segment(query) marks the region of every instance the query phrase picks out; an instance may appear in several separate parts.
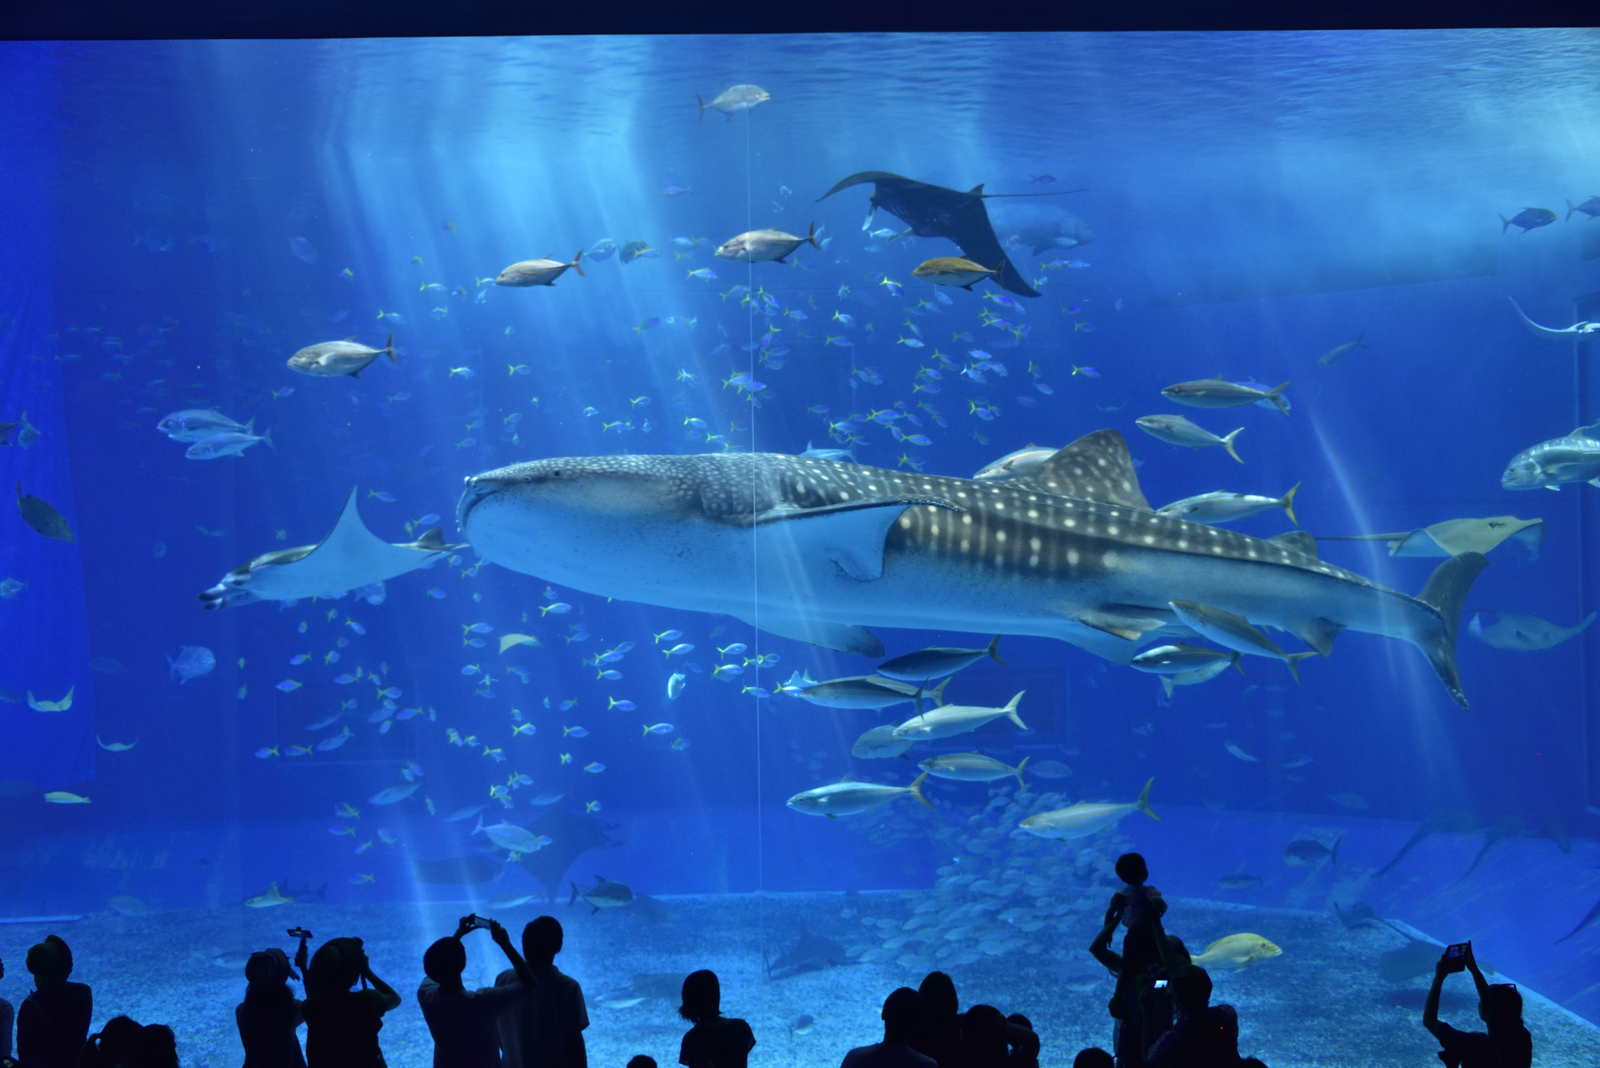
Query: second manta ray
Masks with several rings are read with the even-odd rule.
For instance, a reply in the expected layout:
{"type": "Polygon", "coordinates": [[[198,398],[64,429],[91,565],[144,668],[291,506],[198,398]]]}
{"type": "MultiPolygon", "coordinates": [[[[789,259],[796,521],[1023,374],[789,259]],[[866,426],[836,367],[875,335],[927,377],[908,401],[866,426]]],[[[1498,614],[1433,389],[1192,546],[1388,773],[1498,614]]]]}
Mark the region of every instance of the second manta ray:
{"type": "Polygon", "coordinates": [[[1037,297],[1039,292],[1027,284],[1003,252],[983,202],[987,198],[998,197],[1063,195],[1059,193],[1037,194],[986,194],[981,184],[965,192],[918,181],[887,172],[867,171],[844,178],[818,200],[822,200],[845,188],[869,182],[875,185],[864,230],[869,227],[876,212],[881,209],[901,220],[918,236],[948,238],[959,246],[965,259],[994,271],[995,280],[1005,289],[1022,296],[1037,297]]]}
{"type": "Polygon", "coordinates": [[[217,585],[198,595],[207,609],[217,609],[265,600],[283,601],[314,597],[337,597],[350,590],[394,578],[428,564],[440,556],[465,546],[444,543],[439,527],[431,528],[413,543],[388,543],[372,534],[360,519],[356,506],[357,491],[353,488],[332,530],[320,543],[262,554],[228,573],[217,585]]]}
{"type": "Polygon", "coordinates": [[[1153,635],[1188,636],[1170,602],[1193,602],[1293,633],[1324,656],[1344,629],[1402,639],[1420,648],[1455,701],[1466,706],[1454,657],[1461,605],[1487,559],[1473,552],[1446,559],[1414,598],[1317,559],[1312,539],[1267,540],[1156,514],[1141,493],[1126,442],[1114,429],[1093,432],[1015,479],[983,482],[780,454],[641,455],[548,459],[517,464],[469,477],[457,511],[460,526],[479,554],[512,570],[605,597],[734,616],[771,633],[863,656],[880,657],[884,647],[867,626],[1057,637],[1126,665],[1153,635]]]}

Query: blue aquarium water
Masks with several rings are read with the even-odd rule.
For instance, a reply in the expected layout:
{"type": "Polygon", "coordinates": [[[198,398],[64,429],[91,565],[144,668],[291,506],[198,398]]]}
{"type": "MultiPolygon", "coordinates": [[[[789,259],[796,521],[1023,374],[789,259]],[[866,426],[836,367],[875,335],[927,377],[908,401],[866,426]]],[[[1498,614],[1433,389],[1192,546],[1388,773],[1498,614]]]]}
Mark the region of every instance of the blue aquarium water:
{"type": "MultiPolygon", "coordinates": [[[[414,997],[424,947],[474,910],[515,928],[547,910],[568,925],[562,965],[586,987],[591,1063],[677,1059],[677,983],[707,965],[759,1039],[751,1063],[825,1065],[876,1036],[882,996],[941,968],[963,998],[1031,1016],[1048,1066],[1110,1039],[1111,976],[1087,955],[1127,849],[1144,853],[1174,932],[1204,958],[1241,1021],[1241,1049],[1276,1065],[1424,1064],[1435,1045],[1419,1021],[1439,945],[1463,941],[1524,993],[1537,1064],[1593,1064],[1600,1055],[1600,715],[1593,662],[1600,448],[1594,347],[1600,331],[1600,36],[1590,31],[1216,35],[725,37],[1,45],[0,475],[17,500],[0,527],[0,997],[22,1001],[26,949],[52,931],[71,943],[99,1025],[118,1011],[176,1027],[183,1064],[236,1065],[243,960],[297,925],[366,938],[375,967],[407,998],[382,1033],[391,1065],[425,1064],[431,1047],[414,997]]],[[[1478,1026],[1466,978],[1450,978],[1445,1019],[1478,1026]]],[[[468,980],[489,983],[503,963],[487,941],[470,944],[468,980]]]]}

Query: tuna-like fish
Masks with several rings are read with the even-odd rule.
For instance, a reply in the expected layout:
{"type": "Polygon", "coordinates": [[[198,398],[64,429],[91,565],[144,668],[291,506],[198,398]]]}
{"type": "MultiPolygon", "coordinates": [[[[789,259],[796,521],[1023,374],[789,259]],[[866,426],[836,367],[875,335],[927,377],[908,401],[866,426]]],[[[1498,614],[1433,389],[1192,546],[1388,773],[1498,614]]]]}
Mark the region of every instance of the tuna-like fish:
{"type": "Polygon", "coordinates": [[[553,286],[556,280],[570,268],[581,277],[585,276],[579,264],[584,253],[580,248],[571,262],[554,261],[547,256],[542,258],[516,262],[505,268],[495,280],[495,285],[511,287],[553,286]]]}
{"type": "Polygon", "coordinates": [[[1487,610],[1474,613],[1468,628],[1474,637],[1494,647],[1522,651],[1533,651],[1547,649],[1571,639],[1589,627],[1597,616],[1592,612],[1580,623],[1571,627],[1562,627],[1534,616],[1503,613],[1487,610]]]}
{"type": "Polygon", "coordinates": [[[1347,629],[1405,640],[1421,649],[1456,702],[1466,704],[1454,658],[1461,603],[1487,560],[1476,552],[1445,559],[1418,597],[1409,597],[1316,558],[1314,542],[1271,541],[1155,514],[1145,499],[1122,435],[1107,429],[1082,438],[1023,476],[987,482],[776,454],[636,455],[536,460],[471,476],[458,506],[458,521],[477,552],[504,567],[603,597],[734,616],[772,633],[859,655],[882,657],[883,646],[868,626],[1058,637],[1125,665],[1151,637],[1186,634],[1169,602],[1193,601],[1294,633],[1320,652],[1331,652],[1333,637],[1347,629]],[[751,579],[758,559],[762,562],[759,612],[751,579]]]}
{"type": "Polygon", "coordinates": [[[1003,260],[993,269],[986,268],[969,260],[959,257],[937,257],[923,262],[912,270],[913,277],[925,279],[937,285],[956,286],[970,291],[975,284],[985,278],[993,278],[1000,282],[1005,264],[1003,260]]]}
{"type": "Polygon", "coordinates": [[[621,907],[634,902],[634,892],[627,886],[619,882],[610,881],[597,874],[595,883],[586,887],[580,887],[575,882],[571,883],[572,893],[569,903],[569,907],[580,898],[592,907],[592,914],[596,914],[603,908],[621,907]]]}
{"type": "Polygon", "coordinates": [[[1170,606],[1180,619],[1203,637],[1241,653],[1270,657],[1282,660],[1287,664],[1295,680],[1299,682],[1298,661],[1317,654],[1316,650],[1291,654],[1287,653],[1243,616],[1191,601],[1173,601],[1170,606]]]}
{"type": "Polygon", "coordinates": [[[173,440],[190,443],[198,442],[222,433],[243,431],[249,432],[250,424],[243,425],[217,411],[209,410],[182,410],[163,417],[157,425],[158,430],[173,440]]]}
{"type": "Polygon", "coordinates": [[[1576,428],[1569,435],[1540,443],[1516,454],[1501,476],[1502,489],[1527,490],[1542,488],[1557,490],[1564,484],[1586,482],[1600,488],[1600,422],[1594,425],[1576,428]]]}
{"type": "Polygon", "coordinates": [[[929,773],[924,771],[909,787],[898,787],[845,780],[796,794],[787,801],[788,807],[802,813],[832,818],[869,811],[903,796],[911,796],[927,807],[933,807],[922,794],[920,788],[929,773]]]}
{"type": "Polygon", "coordinates": [[[1030,445],[1024,448],[1019,449],[986,466],[972,477],[976,480],[1007,479],[1028,473],[1058,453],[1059,448],[1030,445]]]}
{"type": "Polygon", "coordinates": [[[1162,389],[1162,394],[1174,402],[1199,408],[1234,408],[1269,401],[1286,415],[1290,412],[1281,395],[1290,383],[1286,381],[1270,390],[1263,390],[1217,378],[1179,383],[1162,389]]]}
{"type": "Polygon", "coordinates": [[[1029,730],[1016,711],[1019,703],[1026,691],[1020,691],[1003,707],[947,705],[921,713],[896,727],[893,733],[899,739],[916,742],[938,739],[972,731],[998,718],[1009,718],[1020,730],[1029,730]]]}
{"type": "Polygon", "coordinates": [[[321,377],[351,376],[356,377],[379,357],[387,355],[392,363],[398,363],[393,344],[394,336],[391,332],[384,348],[374,349],[355,342],[353,337],[340,341],[324,342],[303,348],[290,357],[287,364],[291,369],[304,374],[321,377]]]}
{"type": "Polygon", "coordinates": [[[746,263],[773,262],[784,263],[786,257],[807,242],[820,249],[817,239],[814,220],[806,236],[800,237],[775,229],[757,230],[744,233],[730,239],[716,250],[715,256],[746,263]]]}
{"type": "Polygon", "coordinates": [[[763,88],[750,84],[741,84],[732,86],[725,86],[724,90],[708,104],[697,94],[696,98],[699,109],[698,117],[702,119],[705,111],[709,109],[724,112],[730,122],[737,112],[750,110],[772,98],[763,88]]]}
{"type": "Polygon", "coordinates": [[[1359,349],[1368,347],[1364,341],[1364,330],[1354,341],[1340,344],[1331,348],[1318,359],[1318,366],[1328,366],[1340,361],[1359,349]]]}
{"type": "Polygon", "coordinates": [[[1600,196],[1591,196],[1580,203],[1574,204],[1569,198],[1567,202],[1569,209],[1566,218],[1569,222],[1574,213],[1582,213],[1592,217],[1600,217],[1600,196]]]}
{"type": "Polygon", "coordinates": [[[1181,416],[1161,415],[1152,415],[1136,418],[1135,423],[1148,434],[1168,444],[1192,448],[1220,445],[1238,462],[1244,462],[1234,449],[1234,440],[1243,428],[1238,428],[1225,436],[1219,437],[1181,416]]]}
{"type": "Polygon", "coordinates": [[[988,656],[1003,667],[1007,666],[997,652],[1000,635],[996,634],[986,648],[975,649],[940,647],[930,647],[894,658],[879,665],[878,676],[910,683],[920,683],[954,674],[988,656]]]}
{"type": "Polygon", "coordinates": [[[1086,837],[1113,826],[1132,811],[1141,811],[1153,819],[1161,821],[1149,806],[1149,794],[1154,777],[1148,780],[1136,801],[1132,803],[1082,802],[1064,808],[1027,817],[1018,824],[1020,828],[1041,837],[1065,841],[1071,839],[1086,837]]]}
{"type": "Polygon", "coordinates": [[[1211,666],[1219,660],[1224,668],[1231,664],[1243,672],[1239,653],[1233,650],[1223,651],[1181,643],[1176,643],[1152,648],[1132,658],[1130,666],[1149,673],[1165,675],[1174,675],[1211,666]]]}
{"type": "Polygon", "coordinates": [[[1504,234],[1511,225],[1516,225],[1525,233],[1531,229],[1549,225],[1556,221],[1558,215],[1549,209],[1530,207],[1509,218],[1503,215],[1498,216],[1502,219],[1504,234]]]}
{"type": "Polygon", "coordinates": [[[1157,509],[1157,514],[1202,523],[1232,522],[1250,517],[1273,508],[1282,508],[1289,518],[1298,525],[1292,506],[1293,497],[1302,483],[1297,483],[1280,498],[1218,491],[1183,499],[1157,509]]]}
{"type": "Polygon", "coordinates": [[[1025,757],[1014,767],[1005,764],[997,759],[975,752],[960,754],[946,754],[925,759],[918,764],[923,770],[937,777],[959,781],[990,782],[1010,776],[1016,777],[1020,791],[1027,789],[1022,772],[1029,759],[1025,757]]]}
{"type": "MultiPolygon", "coordinates": [[[[800,688],[791,695],[825,707],[852,709],[881,709],[916,700],[920,690],[917,685],[876,675],[839,678],[816,683],[800,688]]],[[[937,705],[942,703],[943,683],[937,688],[927,693],[937,705]]]]}
{"type": "Polygon", "coordinates": [[[886,759],[900,757],[912,747],[913,743],[894,737],[895,724],[886,724],[872,728],[861,735],[852,745],[851,755],[859,759],[886,759]]]}
{"type": "Polygon", "coordinates": [[[245,450],[262,441],[272,445],[270,428],[261,436],[253,435],[253,418],[246,426],[236,431],[224,431],[194,442],[185,451],[186,458],[198,460],[218,459],[227,456],[240,456],[245,450]]]}

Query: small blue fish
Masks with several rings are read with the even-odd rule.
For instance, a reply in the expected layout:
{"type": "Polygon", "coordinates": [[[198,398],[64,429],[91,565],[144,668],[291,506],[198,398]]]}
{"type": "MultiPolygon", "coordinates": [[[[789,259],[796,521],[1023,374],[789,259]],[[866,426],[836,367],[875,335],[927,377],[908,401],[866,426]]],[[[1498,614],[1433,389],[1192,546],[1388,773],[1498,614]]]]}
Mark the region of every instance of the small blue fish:
{"type": "Polygon", "coordinates": [[[598,762],[592,762],[582,768],[584,771],[592,774],[599,774],[605,770],[605,765],[598,762]]]}
{"type": "Polygon", "coordinates": [[[672,724],[664,723],[659,723],[652,725],[644,725],[643,731],[644,735],[671,733],[675,729],[672,724]]]}
{"type": "Polygon", "coordinates": [[[671,744],[670,748],[674,751],[680,752],[689,747],[689,742],[681,737],[674,740],[671,744]]]}
{"type": "Polygon", "coordinates": [[[348,685],[357,681],[356,677],[348,674],[341,674],[332,680],[337,684],[344,685],[348,685]]]}
{"type": "Polygon", "coordinates": [[[289,664],[296,666],[305,663],[312,658],[306,654],[298,654],[290,659],[289,664]]]}
{"type": "Polygon", "coordinates": [[[540,607],[541,615],[550,614],[564,614],[572,610],[572,605],[562,602],[551,604],[540,607]]]}
{"type": "Polygon", "coordinates": [[[563,737],[573,737],[582,738],[588,736],[589,733],[586,728],[580,726],[564,727],[563,728],[563,737]]]}
{"type": "Polygon", "coordinates": [[[444,599],[446,595],[445,591],[436,587],[434,588],[430,588],[427,592],[428,596],[435,599],[444,599]]]}
{"type": "Polygon", "coordinates": [[[292,692],[301,688],[303,684],[293,679],[286,679],[276,684],[276,688],[283,692],[287,693],[292,692]]]}
{"type": "Polygon", "coordinates": [[[494,629],[490,624],[480,622],[469,625],[463,625],[464,633],[481,634],[492,633],[494,629]]]}
{"type": "Polygon", "coordinates": [[[608,703],[607,710],[615,709],[619,709],[626,712],[630,712],[636,710],[636,706],[632,701],[624,699],[620,700],[614,698],[608,697],[608,703]]]}
{"type": "Polygon", "coordinates": [[[369,490],[368,498],[376,498],[385,503],[394,503],[396,499],[391,493],[369,490]]]}
{"type": "Polygon", "coordinates": [[[460,673],[465,676],[471,676],[479,674],[481,670],[480,666],[476,664],[470,664],[460,668],[460,673]]]}

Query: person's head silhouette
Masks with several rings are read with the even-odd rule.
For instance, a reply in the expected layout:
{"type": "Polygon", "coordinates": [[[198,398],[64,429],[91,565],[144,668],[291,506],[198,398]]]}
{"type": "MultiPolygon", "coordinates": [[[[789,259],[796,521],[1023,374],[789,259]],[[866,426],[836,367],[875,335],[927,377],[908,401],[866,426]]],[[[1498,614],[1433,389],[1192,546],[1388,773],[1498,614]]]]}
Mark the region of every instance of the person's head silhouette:
{"type": "Polygon", "coordinates": [[[1118,877],[1122,879],[1124,883],[1131,885],[1141,885],[1148,879],[1149,875],[1145,859],[1139,853],[1127,853],[1119,856],[1115,864],[1115,871],[1118,877]]]}
{"type": "Polygon", "coordinates": [[[130,1043],[125,1068],[178,1068],[179,1064],[174,1031],[166,1025],[154,1024],[142,1027],[130,1043]]]}
{"type": "Polygon", "coordinates": [[[1212,982],[1205,969],[1191,965],[1178,971],[1170,982],[1173,999],[1178,1007],[1186,1016],[1195,1017],[1203,1015],[1207,1010],[1212,990],[1212,982]]]}
{"type": "Polygon", "coordinates": [[[360,979],[365,961],[364,951],[360,939],[347,937],[331,939],[320,947],[312,957],[308,969],[307,982],[308,996],[326,997],[346,992],[360,979]]]}
{"type": "Polygon", "coordinates": [[[657,1063],[654,1058],[647,1055],[640,1054],[632,1057],[627,1064],[627,1068],[658,1068],[657,1063]]]}
{"type": "Polygon", "coordinates": [[[564,942],[564,932],[561,924],[553,917],[546,915],[532,920],[525,926],[522,936],[523,955],[529,963],[547,965],[553,962],[554,957],[561,952],[564,942]]]}
{"type": "Polygon", "coordinates": [[[1492,1036],[1498,1029],[1514,1027],[1521,1024],[1523,1001],[1517,988],[1513,983],[1489,984],[1479,1004],[1479,1016],[1484,1021],[1492,1036]]]}
{"type": "Polygon", "coordinates": [[[959,1001],[954,983],[948,975],[940,971],[927,973],[919,987],[919,992],[925,1017],[925,1021],[929,1024],[952,1021],[959,1013],[959,1001]]]}
{"type": "Polygon", "coordinates": [[[425,952],[423,962],[425,974],[442,988],[447,990],[460,989],[462,985],[461,976],[465,968],[467,960],[465,948],[459,938],[451,936],[438,939],[425,952]]]}
{"type": "Polygon", "coordinates": [[[883,1004],[881,1015],[884,1025],[884,1042],[891,1045],[909,1045],[922,1028],[924,1014],[921,994],[908,987],[900,987],[890,993],[883,1004]]]}
{"type": "Polygon", "coordinates": [[[1073,1063],[1073,1068],[1114,1068],[1114,1059],[1110,1053],[1098,1047],[1092,1047],[1081,1050],[1075,1057],[1073,1063]]]}
{"type": "Polygon", "coordinates": [[[687,976],[682,985],[682,1002],[678,1011],[683,1018],[697,1024],[711,1020],[720,1015],[720,985],[716,974],[710,970],[699,970],[687,976]]]}
{"type": "Polygon", "coordinates": [[[47,936],[44,942],[35,945],[28,950],[25,965],[34,978],[36,987],[41,990],[56,989],[65,984],[73,969],[73,961],[70,949],[62,939],[53,934],[47,936]]]}

